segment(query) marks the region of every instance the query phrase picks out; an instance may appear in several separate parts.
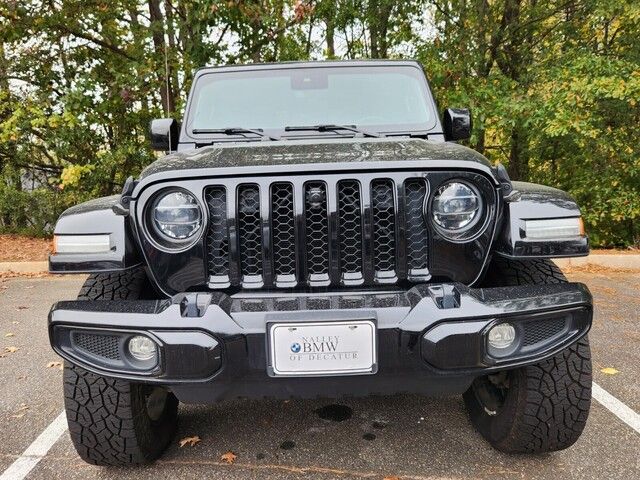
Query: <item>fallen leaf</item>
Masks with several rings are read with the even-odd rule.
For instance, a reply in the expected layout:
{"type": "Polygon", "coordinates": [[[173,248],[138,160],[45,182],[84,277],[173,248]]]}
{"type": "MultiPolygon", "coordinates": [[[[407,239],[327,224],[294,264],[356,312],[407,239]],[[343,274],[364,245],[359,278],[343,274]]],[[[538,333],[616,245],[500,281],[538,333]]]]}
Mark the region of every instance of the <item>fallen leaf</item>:
{"type": "Polygon", "coordinates": [[[19,347],[11,346],[7,347],[5,347],[5,352],[10,353],[14,353],[19,350],[19,347]]]}
{"type": "Polygon", "coordinates": [[[607,368],[602,368],[600,371],[605,374],[611,375],[615,375],[619,373],[620,372],[616,369],[612,367],[605,367],[607,368]]]}
{"type": "Polygon", "coordinates": [[[57,368],[62,369],[62,363],[59,361],[52,361],[47,364],[47,368],[57,368]]]}
{"type": "Polygon", "coordinates": [[[21,418],[25,416],[27,411],[30,407],[23,403],[20,408],[17,409],[11,417],[17,419],[21,418]]]}
{"type": "Polygon", "coordinates": [[[386,476],[382,479],[385,480],[401,480],[400,477],[396,476],[386,476]]]}
{"type": "Polygon", "coordinates": [[[193,436],[191,437],[186,437],[180,440],[179,444],[181,448],[185,446],[186,445],[190,446],[194,446],[202,440],[199,436],[193,436]]]}
{"type": "Polygon", "coordinates": [[[14,333],[9,332],[11,333],[6,333],[5,336],[5,338],[8,338],[16,336],[14,334],[14,333]]]}
{"type": "Polygon", "coordinates": [[[229,451],[221,456],[221,460],[222,460],[229,464],[233,464],[235,461],[237,457],[233,452],[229,451]]]}

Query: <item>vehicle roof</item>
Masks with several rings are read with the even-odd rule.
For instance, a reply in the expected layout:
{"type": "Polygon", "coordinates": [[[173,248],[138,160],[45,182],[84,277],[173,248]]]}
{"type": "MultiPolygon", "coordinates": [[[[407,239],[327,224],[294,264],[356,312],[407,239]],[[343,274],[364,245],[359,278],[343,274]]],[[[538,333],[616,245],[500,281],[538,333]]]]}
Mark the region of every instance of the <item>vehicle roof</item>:
{"type": "Polygon", "coordinates": [[[316,67],[329,67],[362,66],[373,67],[390,65],[397,66],[409,66],[422,68],[421,64],[416,60],[410,59],[386,59],[382,60],[376,59],[360,59],[356,60],[329,60],[307,61],[295,61],[264,63],[259,63],[239,64],[215,66],[208,66],[202,67],[196,70],[196,74],[225,71],[257,70],[260,69],[286,69],[316,67]]]}

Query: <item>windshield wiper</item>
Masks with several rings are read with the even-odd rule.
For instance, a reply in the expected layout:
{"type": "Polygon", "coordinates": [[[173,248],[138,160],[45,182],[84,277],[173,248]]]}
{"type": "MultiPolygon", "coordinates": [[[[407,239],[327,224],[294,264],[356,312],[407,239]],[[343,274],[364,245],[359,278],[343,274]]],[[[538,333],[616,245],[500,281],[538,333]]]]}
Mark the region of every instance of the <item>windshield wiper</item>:
{"type": "Polygon", "coordinates": [[[284,130],[288,132],[299,131],[315,131],[322,132],[344,130],[350,131],[355,133],[359,133],[366,137],[371,137],[378,138],[382,135],[349,125],[321,124],[320,125],[298,126],[287,126],[284,130]]]}
{"type": "Polygon", "coordinates": [[[229,128],[211,129],[194,129],[192,133],[199,134],[215,134],[236,135],[240,135],[246,133],[251,133],[259,136],[263,138],[275,141],[280,140],[279,138],[270,136],[259,130],[239,127],[227,127],[229,128]]]}

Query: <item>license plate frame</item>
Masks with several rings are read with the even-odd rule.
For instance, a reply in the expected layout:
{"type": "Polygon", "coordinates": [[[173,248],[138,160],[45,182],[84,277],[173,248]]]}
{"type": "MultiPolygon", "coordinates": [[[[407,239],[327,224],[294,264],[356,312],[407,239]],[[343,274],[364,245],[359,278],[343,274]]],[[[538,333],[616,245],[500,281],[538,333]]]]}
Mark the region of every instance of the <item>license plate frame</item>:
{"type": "MultiPolygon", "coordinates": [[[[276,321],[267,323],[267,355],[268,359],[267,372],[270,377],[323,377],[365,375],[375,374],[378,370],[378,344],[377,325],[375,320],[370,318],[366,319],[314,321],[276,321]],[[295,353],[290,350],[294,343],[305,344],[296,340],[296,336],[301,336],[304,332],[308,337],[320,334],[324,337],[343,335],[342,342],[338,339],[339,348],[343,347],[340,343],[346,344],[347,351],[337,349],[327,352],[302,352],[302,346],[300,351],[295,353]],[[321,368],[304,368],[300,367],[305,360],[308,366],[312,360],[310,354],[352,354],[358,352],[358,359],[347,358],[343,361],[353,364],[355,367],[338,369],[327,367],[328,363],[335,363],[333,358],[321,368]],[[349,332],[355,332],[355,328],[359,328],[361,347],[353,351],[353,345],[359,341],[353,336],[349,338],[349,332]],[[285,355],[304,356],[300,361],[289,359],[289,362],[281,360],[287,345],[291,345],[285,355]],[[299,362],[299,368],[292,369],[286,367],[299,362]],[[281,335],[285,329],[288,335],[281,335]],[[360,356],[364,352],[364,357],[360,356]]],[[[322,359],[313,359],[320,362],[322,359]]]]}

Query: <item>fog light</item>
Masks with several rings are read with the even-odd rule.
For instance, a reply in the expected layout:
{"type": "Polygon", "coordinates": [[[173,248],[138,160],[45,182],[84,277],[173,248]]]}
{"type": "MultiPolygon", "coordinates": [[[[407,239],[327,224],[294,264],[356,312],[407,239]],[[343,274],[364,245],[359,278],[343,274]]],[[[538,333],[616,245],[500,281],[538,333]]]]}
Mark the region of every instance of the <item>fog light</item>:
{"type": "Polygon", "coordinates": [[[138,335],[131,338],[128,343],[128,348],[131,355],[136,359],[140,361],[147,362],[156,358],[157,354],[157,348],[155,342],[148,337],[140,335],[138,335]]]}
{"type": "Polygon", "coordinates": [[[508,323],[501,323],[491,328],[488,333],[488,342],[491,347],[499,350],[503,350],[509,348],[514,344],[516,336],[514,327],[508,323]]]}

